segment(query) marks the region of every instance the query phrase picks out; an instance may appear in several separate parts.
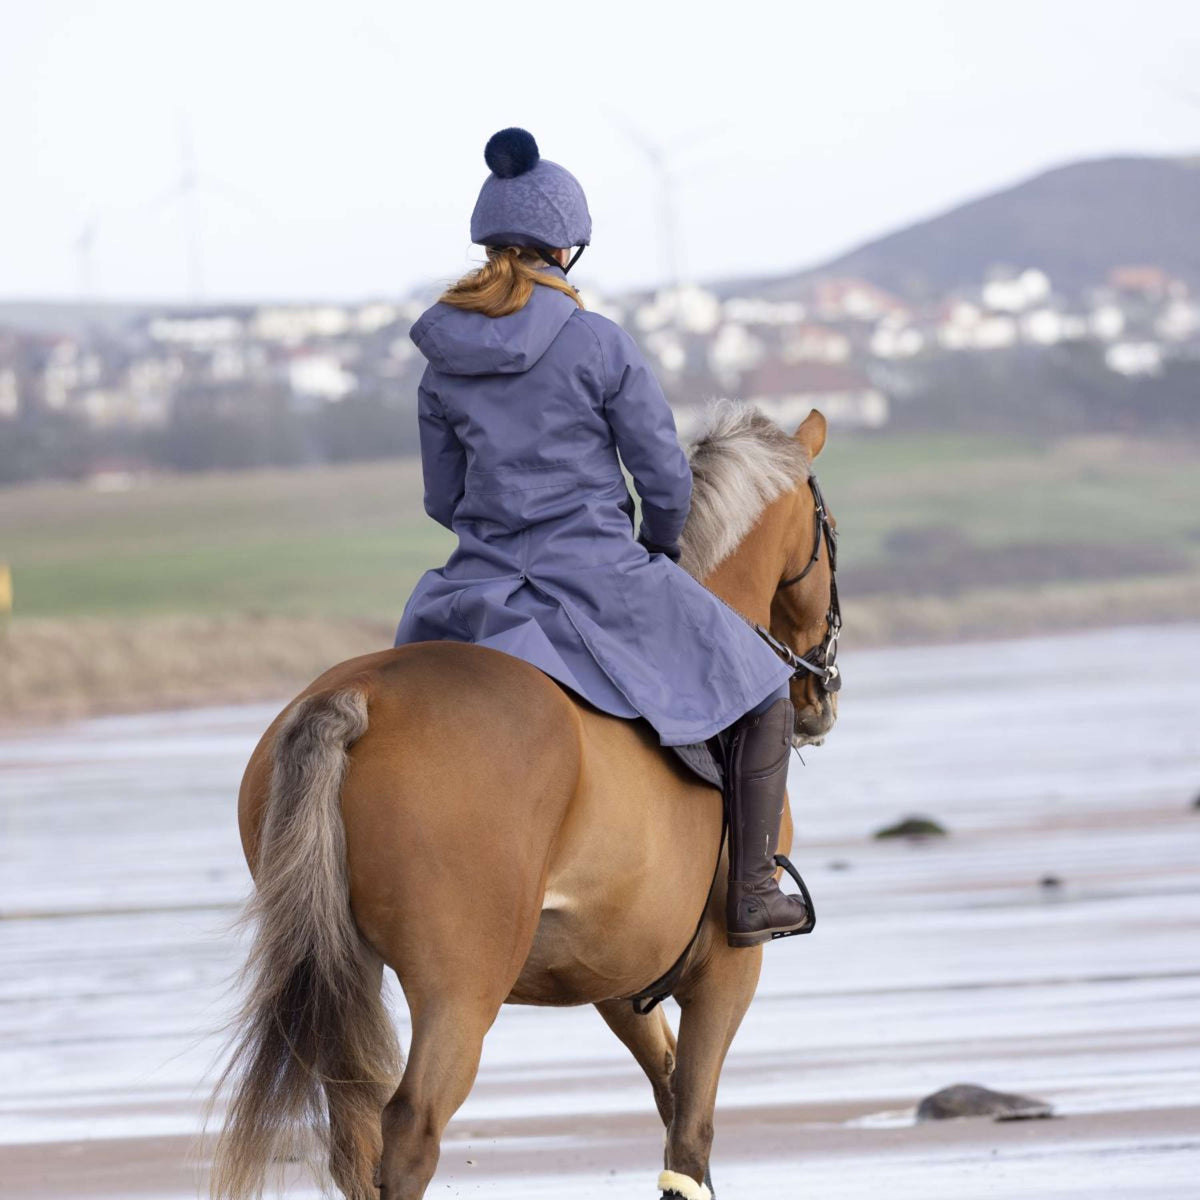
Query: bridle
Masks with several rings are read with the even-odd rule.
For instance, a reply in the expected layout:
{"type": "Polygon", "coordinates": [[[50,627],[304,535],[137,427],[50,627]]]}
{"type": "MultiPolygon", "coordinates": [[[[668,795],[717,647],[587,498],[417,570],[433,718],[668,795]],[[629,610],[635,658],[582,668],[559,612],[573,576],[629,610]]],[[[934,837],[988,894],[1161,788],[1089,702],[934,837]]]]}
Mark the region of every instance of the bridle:
{"type": "Polygon", "coordinates": [[[826,632],[823,640],[800,656],[762,625],[756,623],[753,628],[793,670],[793,677],[815,676],[828,694],[840,690],[842,682],[840,671],[836,664],[838,641],[843,626],[836,580],[837,538],[817,478],[810,473],[808,481],[814,500],[814,533],[812,550],[808,561],[800,572],[780,581],[777,591],[793,586],[807,577],[820,558],[821,546],[825,545],[830,568],[830,586],[829,605],[826,615],[826,632]]]}

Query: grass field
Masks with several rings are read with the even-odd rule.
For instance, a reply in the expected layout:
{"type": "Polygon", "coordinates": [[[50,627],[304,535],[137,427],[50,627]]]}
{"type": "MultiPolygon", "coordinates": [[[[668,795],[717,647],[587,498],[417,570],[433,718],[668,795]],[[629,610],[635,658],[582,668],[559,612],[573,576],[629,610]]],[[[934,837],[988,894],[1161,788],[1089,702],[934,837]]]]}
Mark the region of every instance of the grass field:
{"type": "MultiPolygon", "coordinates": [[[[163,478],[124,492],[100,492],[81,485],[43,485],[0,491],[0,558],[13,569],[17,620],[35,617],[255,614],[395,618],[421,570],[443,561],[454,540],[422,513],[419,465],[406,460],[296,470],[163,478]]],[[[1043,445],[964,437],[847,438],[834,435],[817,465],[841,531],[842,564],[848,569],[888,563],[887,538],[900,530],[951,529],[976,548],[1000,548],[1013,543],[1086,543],[1112,550],[1113,576],[1125,575],[1119,550],[1134,544],[1161,547],[1177,560],[1177,569],[1200,568],[1200,479],[1194,447],[1106,438],[1043,445]]]]}

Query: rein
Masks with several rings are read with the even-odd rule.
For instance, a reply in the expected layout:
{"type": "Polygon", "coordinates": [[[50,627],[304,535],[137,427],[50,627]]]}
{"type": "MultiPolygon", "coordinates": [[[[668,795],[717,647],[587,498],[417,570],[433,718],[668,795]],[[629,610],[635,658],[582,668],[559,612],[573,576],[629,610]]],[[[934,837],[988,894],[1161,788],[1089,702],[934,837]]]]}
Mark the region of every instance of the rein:
{"type": "Polygon", "coordinates": [[[793,671],[793,677],[811,675],[819,679],[826,692],[834,693],[841,689],[842,677],[836,664],[838,641],[842,627],[842,618],[836,580],[837,540],[816,475],[810,473],[808,481],[814,500],[814,534],[812,550],[808,561],[800,572],[780,581],[777,591],[790,587],[806,578],[820,558],[821,546],[825,545],[830,568],[830,596],[826,619],[826,632],[822,641],[802,655],[796,653],[761,624],[751,623],[759,635],[793,671]]]}

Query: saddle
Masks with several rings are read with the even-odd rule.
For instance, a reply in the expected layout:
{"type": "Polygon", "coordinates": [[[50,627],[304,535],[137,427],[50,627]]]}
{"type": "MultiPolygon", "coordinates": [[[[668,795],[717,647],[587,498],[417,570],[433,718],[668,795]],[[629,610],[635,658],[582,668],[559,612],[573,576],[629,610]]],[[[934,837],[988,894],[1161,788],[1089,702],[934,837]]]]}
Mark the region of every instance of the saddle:
{"type": "Polygon", "coordinates": [[[707,741],[693,744],[671,746],[667,748],[675,753],[676,758],[698,778],[724,792],[725,782],[725,764],[727,756],[719,734],[707,741]]]}

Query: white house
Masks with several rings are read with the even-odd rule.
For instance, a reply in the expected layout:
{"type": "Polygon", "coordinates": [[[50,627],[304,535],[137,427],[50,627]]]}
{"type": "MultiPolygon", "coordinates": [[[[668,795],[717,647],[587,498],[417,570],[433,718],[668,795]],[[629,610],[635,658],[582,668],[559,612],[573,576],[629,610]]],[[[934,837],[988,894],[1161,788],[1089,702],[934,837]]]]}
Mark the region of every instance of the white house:
{"type": "Polygon", "coordinates": [[[798,301],[773,301],[765,299],[740,297],[727,300],[722,307],[725,321],[751,326],[778,326],[798,324],[804,320],[807,314],[806,306],[798,301]]]}
{"type": "Polygon", "coordinates": [[[846,362],[849,357],[851,348],[850,339],[843,333],[831,326],[811,323],[802,323],[794,326],[786,327],[782,332],[781,356],[785,362],[802,362],[806,361],[836,363],[846,362]]]}
{"type": "Polygon", "coordinates": [[[982,290],[982,300],[985,307],[995,312],[1019,313],[1046,300],[1050,293],[1050,280],[1044,272],[1036,269],[1028,269],[1015,276],[997,276],[986,282],[982,290]]]}
{"type": "Polygon", "coordinates": [[[344,369],[340,360],[332,354],[306,353],[295,356],[288,364],[288,378],[292,391],[299,396],[334,402],[340,401],[355,389],[356,377],[344,369]]]}
{"type": "Polygon", "coordinates": [[[740,376],[755,367],[763,360],[766,348],[764,343],[742,324],[728,321],[720,327],[708,350],[708,358],[711,369],[728,387],[740,376]]]}
{"type": "Polygon", "coordinates": [[[1162,347],[1156,342],[1117,342],[1108,347],[1105,355],[1106,365],[1114,372],[1127,376],[1146,375],[1155,375],[1161,371],[1163,359],[1162,347]]]}
{"type": "Polygon", "coordinates": [[[254,319],[254,334],[263,340],[298,345],[310,339],[336,337],[346,333],[352,326],[351,314],[341,306],[323,305],[322,306],[268,307],[259,310],[254,319]]]}

